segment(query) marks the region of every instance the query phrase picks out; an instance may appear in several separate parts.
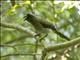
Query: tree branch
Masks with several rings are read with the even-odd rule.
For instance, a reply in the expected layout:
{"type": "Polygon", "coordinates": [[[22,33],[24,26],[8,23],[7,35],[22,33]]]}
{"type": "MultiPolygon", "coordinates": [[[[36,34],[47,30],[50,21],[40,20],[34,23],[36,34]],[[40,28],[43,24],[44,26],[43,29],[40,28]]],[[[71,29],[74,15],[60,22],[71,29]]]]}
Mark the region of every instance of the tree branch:
{"type": "Polygon", "coordinates": [[[28,29],[19,25],[18,25],[7,23],[0,22],[0,26],[3,27],[15,29],[22,32],[27,33],[26,35],[30,36],[28,37],[32,37],[37,34],[35,34],[35,33],[28,29]]]}
{"type": "Polygon", "coordinates": [[[47,52],[59,50],[65,48],[76,45],[76,44],[80,43],[80,37],[74,39],[63,43],[57,44],[56,45],[45,48],[44,49],[42,52],[42,55],[41,60],[44,60],[47,53],[47,52]]]}
{"type": "MultiPolygon", "coordinates": [[[[35,46],[35,44],[28,43],[26,44],[17,44],[13,45],[9,44],[0,44],[0,47],[11,47],[20,46],[27,45],[31,46],[35,46]]],[[[39,44],[36,46],[40,46],[43,47],[43,46],[39,44]]]]}
{"type": "Polygon", "coordinates": [[[0,57],[4,57],[13,56],[25,56],[30,55],[31,56],[38,55],[42,55],[40,54],[32,53],[22,54],[18,53],[20,54],[9,54],[1,56],[0,57]]]}

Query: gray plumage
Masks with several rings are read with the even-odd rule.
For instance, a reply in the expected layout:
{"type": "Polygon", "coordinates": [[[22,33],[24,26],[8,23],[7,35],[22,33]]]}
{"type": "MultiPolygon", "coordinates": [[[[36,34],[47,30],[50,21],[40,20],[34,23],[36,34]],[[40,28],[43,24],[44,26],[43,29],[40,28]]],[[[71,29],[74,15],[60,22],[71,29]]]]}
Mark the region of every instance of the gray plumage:
{"type": "Polygon", "coordinates": [[[45,20],[43,20],[37,17],[33,14],[32,13],[28,13],[27,16],[24,17],[25,19],[26,20],[33,25],[35,29],[43,33],[44,32],[46,32],[46,28],[51,29],[58,35],[63,38],[67,40],[71,40],[66,36],[61,33],[62,32],[57,31],[57,30],[54,25],[53,23],[52,25],[52,23],[45,20]]]}

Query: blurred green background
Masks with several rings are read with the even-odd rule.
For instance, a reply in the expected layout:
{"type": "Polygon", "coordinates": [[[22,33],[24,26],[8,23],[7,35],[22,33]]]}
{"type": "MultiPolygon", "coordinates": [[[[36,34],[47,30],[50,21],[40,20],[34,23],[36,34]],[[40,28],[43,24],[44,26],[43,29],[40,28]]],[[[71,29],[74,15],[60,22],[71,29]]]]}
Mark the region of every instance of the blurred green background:
{"type": "MultiPolygon", "coordinates": [[[[29,32],[34,32],[34,29],[32,25],[28,22],[27,21],[25,22],[23,17],[29,12],[30,12],[34,11],[36,15],[37,15],[41,18],[45,18],[44,19],[49,21],[53,23],[57,28],[57,29],[65,35],[69,37],[71,39],[73,39],[80,36],[80,1],[51,1],[53,0],[49,1],[39,1],[29,0],[31,1],[27,0],[5,0],[0,2],[1,18],[0,22],[7,23],[14,25],[16,24],[28,29],[29,30],[31,31],[29,32]]],[[[15,29],[9,28],[0,27],[0,38],[1,38],[0,40],[1,44],[0,48],[1,52],[1,60],[40,60],[41,56],[41,53],[44,47],[52,46],[59,43],[64,42],[66,41],[58,36],[58,35],[51,31],[47,34],[49,35],[45,37],[44,38],[41,42],[36,42],[36,39],[33,37],[29,37],[25,35],[29,35],[27,33],[21,32],[15,29]]],[[[80,60],[80,45],[79,48],[76,48],[72,50],[63,53],[63,50],[56,52],[57,51],[53,52],[52,52],[48,54],[48,59],[46,60],[52,60],[50,59],[59,60],[80,60]]]]}

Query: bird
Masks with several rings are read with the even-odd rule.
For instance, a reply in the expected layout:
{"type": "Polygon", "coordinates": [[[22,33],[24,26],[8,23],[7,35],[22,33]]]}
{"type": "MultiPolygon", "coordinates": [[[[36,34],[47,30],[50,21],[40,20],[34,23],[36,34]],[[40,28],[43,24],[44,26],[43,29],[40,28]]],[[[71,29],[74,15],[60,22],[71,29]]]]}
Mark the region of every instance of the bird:
{"type": "Polygon", "coordinates": [[[49,29],[50,29],[62,38],[66,39],[68,41],[71,39],[69,38],[57,30],[54,24],[46,20],[44,20],[36,16],[36,15],[32,13],[28,13],[26,14],[28,15],[24,16],[24,20],[25,20],[32,24],[36,30],[40,33],[45,33],[43,32],[47,33],[46,30],[49,29]]]}

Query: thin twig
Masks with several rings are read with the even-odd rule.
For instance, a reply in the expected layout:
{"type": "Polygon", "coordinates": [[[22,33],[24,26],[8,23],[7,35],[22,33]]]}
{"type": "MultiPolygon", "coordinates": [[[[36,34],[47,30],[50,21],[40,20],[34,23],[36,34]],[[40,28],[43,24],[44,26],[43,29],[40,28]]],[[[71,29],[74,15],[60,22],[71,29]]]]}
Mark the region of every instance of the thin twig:
{"type": "Polygon", "coordinates": [[[5,44],[11,44],[22,40],[26,40],[24,39],[28,36],[24,35],[22,36],[21,36],[17,38],[4,43],[5,44]]]}
{"type": "Polygon", "coordinates": [[[4,57],[13,56],[25,56],[29,55],[32,56],[36,55],[40,55],[42,54],[31,53],[23,54],[20,53],[16,54],[9,54],[1,56],[0,57],[4,57]]]}

